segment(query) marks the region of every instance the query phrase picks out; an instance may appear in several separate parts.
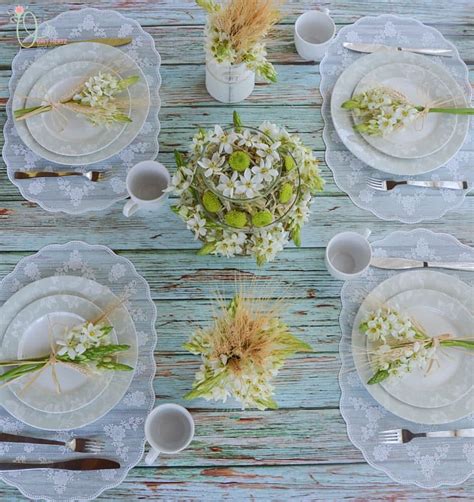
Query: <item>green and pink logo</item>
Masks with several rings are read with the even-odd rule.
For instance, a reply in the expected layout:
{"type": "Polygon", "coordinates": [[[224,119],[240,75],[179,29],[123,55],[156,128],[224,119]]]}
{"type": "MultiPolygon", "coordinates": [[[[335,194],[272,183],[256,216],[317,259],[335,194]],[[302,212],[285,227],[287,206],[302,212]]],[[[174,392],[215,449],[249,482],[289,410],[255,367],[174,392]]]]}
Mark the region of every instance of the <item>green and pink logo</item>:
{"type": "Polygon", "coordinates": [[[38,23],[35,14],[29,10],[29,8],[18,4],[14,9],[11,19],[12,23],[16,24],[16,33],[18,41],[21,47],[28,48],[33,46],[37,42],[38,34],[38,23]]]}

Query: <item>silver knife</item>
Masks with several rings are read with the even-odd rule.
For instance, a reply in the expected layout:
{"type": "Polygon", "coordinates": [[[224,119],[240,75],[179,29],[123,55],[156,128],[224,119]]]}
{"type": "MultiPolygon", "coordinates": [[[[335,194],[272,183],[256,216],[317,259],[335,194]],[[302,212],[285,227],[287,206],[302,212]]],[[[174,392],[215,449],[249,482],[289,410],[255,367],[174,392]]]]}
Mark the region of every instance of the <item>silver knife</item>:
{"type": "Polygon", "coordinates": [[[426,261],[401,258],[385,257],[372,257],[371,261],[371,265],[377,268],[402,270],[406,269],[421,268],[441,268],[457,270],[474,271],[474,262],[441,262],[443,261],[430,262],[426,261]]]}
{"type": "Polygon", "coordinates": [[[452,49],[446,49],[436,48],[432,49],[428,48],[409,48],[389,46],[381,44],[358,43],[344,42],[343,45],[346,48],[353,51],[365,53],[371,53],[380,51],[385,50],[389,50],[405,52],[409,52],[429,55],[448,56],[452,56],[452,49]]]}
{"type": "Polygon", "coordinates": [[[63,461],[46,463],[29,463],[7,462],[0,462],[0,471],[34,469],[57,469],[79,471],[110,469],[119,469],[121,465],[117,462],[112,460],[96,458],[82,458],[80,459],[75,459],[63,461]]]}

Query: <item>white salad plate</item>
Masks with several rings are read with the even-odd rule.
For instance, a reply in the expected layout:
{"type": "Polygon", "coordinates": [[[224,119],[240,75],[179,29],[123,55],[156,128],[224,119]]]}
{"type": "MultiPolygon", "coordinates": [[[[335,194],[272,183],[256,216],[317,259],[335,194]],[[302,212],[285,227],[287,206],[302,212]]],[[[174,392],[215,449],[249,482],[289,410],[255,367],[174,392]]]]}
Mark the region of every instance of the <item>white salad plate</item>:
{"type": "MultiPolygon", "coordinates": [[[[27,126],[33,138],[44,148],[54,153],[71,156],[88,155],[95,153],[111,144],[126,128],[129,124],[119,122],[99,127],[93,125],[85,115],[77,113],[64,106],[58,104],[62,99],[71,98],[74,90],[90,77],[99,74],[111,73],[119,79],[118,74],[105,65],[87,61],[66,63],[56,67],[46,73],[33,85],[25,106],[30,107],[55,103],[55,107],[52,111],[36,115],[26,120],[27,126]]],[[[131,112],[129,89],[117,95],[124,113],[129,116],[131,112]]]]}
{"type": "MultiPolygon", "coordinates": [[[[26,307],[39,299],[55,295],[70,295],[82,297],[92,302],[101,310],[107,314],[107,318],[116,331],[118,343],[128,344],[132,347],[121,355],[121,362],[136,368],[138,353],[137,335],[134,324],[127,309],[123,306],[118,298],[106,287],[92,280],[81,277],[64,275],[66,276],[53,276],[38,280],[25,286],[12,296],[0,309],[0,345],[6,331],[17,314],[26,307]]],[[[102,417],[118,404],[126,392],[130,385],[134,372],[114,372],[111,380],[106,390],[96,399],[82,407],[72,412],[60,413],[48,413],[34,409],[19,400],[8,386],[0,387],[0,403],[11,415],[29,425],[46,430],[68,430],[85,426],[102,417]]]]}
{"type": "MultiPolygon", "coordinates": [[[[378,87],[387,87],[401,93],[412,104],[424,106],[431,106],[454,107],[455,103],[453,95],[445,83],[437,77],[434,73],[419,65],[401,63],[394,63],[377,67],[362,78],[354,91],[354,95],[378,87]]],[[[425,157],[441,149],[450,139],[454,134],[458,116],[450,114],[429,113],[404,127],[381,136],[363,134],[364,139],[376,149],[388,155],[408,159],[425,157]]],[[[361,121],[354,117],[354,123],[361,121]]]]}
{"type": "Polygon", "coordinates": [[[368,313],[385,304],[392,298],[404,292],[414,290],[435,291],[446,295],[462,304],[471,314],[474,310],[474,293],[472,288],[455,277],[439,272],[427,270],[418,270],[416,271],[409,271],[392,276],[372,290],[362,303],[354,321],[352,335],[352,353],[356,369],[361,380],[372,397],[382,406],[393,414],[416,423],[427,424],[443,424],[463,418],[470,414],[474,408],[474,393],[472,389],[460,398],[445,406],[430,408],[412,405],[395,398],[380,384],[367,385],[367,382],[373,374],[367,349],[367,336],[359,331],[359,326],[368,313]]]}
{"type": "MultiPolygon", "coordinates": [[[[425,408],[434,408],[448,406],[465,395],[472,390],[474,383],[474,376],[471,364],[472,355],[468,354],[466,350],[454,348],[444,348],[440,346],[437,351],[430,370],[413,369],[410,373],[397,377],[393,377],[381,382],[382,387],[394,397],[410,405],[425,408]]],[[[474,319],[466,307],[457,300],[439,291],[422,289],[415,289],[398,294],[387,301],[385,305],[414,320],[418,326],[422,327],[425,333],[432,337],[450,333],[452,338],[461,339],[469,338],[472,334],[474,319]]],[[[373,349],[374,344],[368,340],[368,350],[373,349]]]]}
{"type": "MultiPolygon", "coordinates": [[[[49,150],[38,143],[31,133],[26,122],[33,119],[15,121],[15,125],[19,135],[27,147],[44,159],[60,164],[83,166],[105,160],[119,152],[129,145],[139,133],[148,115],[150,104],[150,94],[146,78],[136,63],[127,55],[117,48],[98,43],[86,42],[80,42],[51,49],[43,56],[37,59],[25,72],[20,79],[13,95],[12,106],[13,110],[24,108],[29,102],[29,96],[36,97],[31,91],[38,80],[57,67],[69,63],[78,63],[83,62],[94,63],[104,66],[124,78],[139,74],[139,81],[128,88],[130,103],[130,117],[132,122],[127,124],[123,132],[113,141],[103,148],[92,153],[75,156],[56,153],[49,150]]],[[[91,147],[84,139],[81,144],[85,152],[95,149],[95,138],[91,147]]],[[[106,126],[98,126],[98,131],[106,126]]],[[[35,122],[39,116],[34,118],[35,122]]]]}
{"type": "Polygon", "coordinates": [[[415,175],[433,171],[448,162],[461,148],[466,138],[469,126],[469,117],[464,115],[457,116],[454,134],[442,148],[420,159],[414,158],[398,158],[381,152],[368,143],[362,135],[353,129],[354,123],[351,112],[341,108],[342,103],[352,98],[355,90],[360,81],[370,72],[381,66],[389,66],[395,64],[406,64],[418,66],[429,71],[451,91],[456,107],[465,107],[469,106],[466,98],[461,88],[445,69],[428,58],[423,56],[406,52],[380,51],[360,58],[346,69],[337,80],[331,95],[331,115],[336,131],[344,145],[357,157],[362,161],[375,169],[397,175],[415,175]]]}
{"type": "MultiPolygon", "coordinates": [[[[2,358],[11,360],[41,357],[51,353],[53,349],[57,351],[61,347],[56,344],[57,339],[64,339],[68,330],[87,321],[93,321],[104,315],[103,311],[90,301],[77,296],[67,295],[52,295],[35,301],[20,311],[11,322],[4,335],[1,348],[2,358]]],[[[51,365],[35,375],[28,374],[10,383],[9,387],[18,399],[36,410],[52,413],[66,413],[79,409],[96,399],[108,386],[112,378],[113,372],[96,372],[87,374],[61,362],[54,365],[55,378],[51,365]]],[[[109,335],[112,343],[117,343],[117,336],[114,329],[109,335]]]]}

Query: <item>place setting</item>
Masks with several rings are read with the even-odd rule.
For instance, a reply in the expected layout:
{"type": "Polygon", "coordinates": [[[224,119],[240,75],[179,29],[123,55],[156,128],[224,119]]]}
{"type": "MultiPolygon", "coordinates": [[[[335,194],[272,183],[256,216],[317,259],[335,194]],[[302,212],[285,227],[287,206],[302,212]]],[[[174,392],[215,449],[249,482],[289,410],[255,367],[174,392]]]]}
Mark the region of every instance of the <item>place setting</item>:
{"type": "Polygon", "coordinates": [[[38,26],[37,39],[53,39],[51,45],[36,44],[19,52],[13,62],[13,73],[10,82],[10,98],[7,106],[8,118],[4,128],[5,144],[2,152],[10,181],[15,184],[26,199],[37,203],[48,211],[61,211],[74,214],[103,209],[128,196],[125,181],[128,170],[136,163],[154,158],[158,152],[160,65],[160,57],[151,36],[143,30],[137,22],[113,11],[105,20],[101,11],[94,9],[84,9],[80,11],[69,11],[38,26]],[[55,39],[66,40],[64,44],[54,44],[55,39]]]}
{"type": "Polygon", "coordinates": [[[343,335],[340,344],[342,364],[339,377],[342,394],[340,408],[348,429],[349,438],[362,452],[368,462],[401,482],[431,488],[444,484],[458,484],[469,477],[472,471],[469,461],[474,430],[472,422],[472,412],[474,405],[474,380],[472,375],[474,291],[473,286],[474,252],[450,236],[421,229],[408,232],[394,232],[381,240],[369,242],[370,233],[347,232],[336,235],[328,244],[326,251],[326,264],[329,272],[337,279],[346,281],[341,291],[342,307],[340,322],[343,335]]]}
{"type": "Polygon", "coordinates": [[[473,186],[472,165],[472,126],[469,121],[471,92],[466,67],[454,46],[445,40],[439,32],[412,19],[384,15],[377,17],[366,17],[352,25],[342,28],[327,49],[325,58],[320,64],[323,101],[322,113],[325,125],[323,135],[326,146],[326,162],[333,172],[336,182],[358,206],[368,210],[383,219],[414,223],[428,219],[436,219],[460,205],[473,186]],[[420,43],[425,33],[431,44],[420,43]]]}
{"type": "Polygon", "coordinates": [[[2,403],[0,445],[3,456],[0,466],[2,480],[16,486],[27,496],[48,498],[53,494],[58,497],[67,490],[69,497],[94,497],[108,487],[121,481],[143,455],[145,421],[156,399],[152,384],[155,371],[154,357],[156,309],[151,299],[148,285],[126,258],[120,257],[104,246],[93,246],[80,242],[71,242],[64,245],[47,246],[34,255],[24,258],[2,282],[0,288],[0,399],[2,403]],[[22,473],[24,469],[31,471],[26,477],[22,473]]]}

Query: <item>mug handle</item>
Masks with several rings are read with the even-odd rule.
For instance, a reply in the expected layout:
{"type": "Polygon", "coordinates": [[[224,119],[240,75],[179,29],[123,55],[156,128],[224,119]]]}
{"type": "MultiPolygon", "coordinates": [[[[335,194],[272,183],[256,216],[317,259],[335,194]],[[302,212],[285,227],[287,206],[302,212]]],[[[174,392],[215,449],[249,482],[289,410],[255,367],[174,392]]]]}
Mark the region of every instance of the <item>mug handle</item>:
{"type": "Polygon", "coordinates": [[[321,12],[327,15],[331,14],[329,9],[325,7],[320,7],[322,8],[317,9],[321,12]]]}
{"type": "Polygon", "coordinates": [[[145,458],[145,463],[148,465],[153,465],[160,454],[161,453],[157,450],[151,447],[149,452],[148,453],[145,458]]]}
{"type": "Polygon", "coordinates": [[[366,239],[368,239],[370,237],[371,233],[372,233],[370,229],[366,228],[362,233],[363,237],[366,239]]]}
{"type": "Polygon", "coordinates": [[[124,216],[129,217],[135,213],[138,210],[139,206],[132,200],[128,200],[130,201],[127,201],[123,208],[123,212],[124,216]]]}

